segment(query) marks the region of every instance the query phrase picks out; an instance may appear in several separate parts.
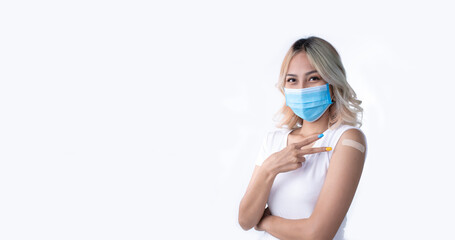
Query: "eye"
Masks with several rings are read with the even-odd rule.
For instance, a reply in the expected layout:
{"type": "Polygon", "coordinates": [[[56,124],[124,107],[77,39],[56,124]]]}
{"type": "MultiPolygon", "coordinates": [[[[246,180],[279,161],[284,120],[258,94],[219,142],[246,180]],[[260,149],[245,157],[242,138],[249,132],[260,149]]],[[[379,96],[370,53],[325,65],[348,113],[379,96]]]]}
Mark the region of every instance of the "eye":
{"type": "Polygon", "coordinates": [[[314,80],[315,81],[320,80],[320,78],[315,76],[311,77],[310,78],[310,82],[313,78],[314,80]]]}
{"type": "Polygon", "coordinates": [[[290,82],[295,82],[296,81],[295,78],[289,78],[285,81],[290,82]]]}

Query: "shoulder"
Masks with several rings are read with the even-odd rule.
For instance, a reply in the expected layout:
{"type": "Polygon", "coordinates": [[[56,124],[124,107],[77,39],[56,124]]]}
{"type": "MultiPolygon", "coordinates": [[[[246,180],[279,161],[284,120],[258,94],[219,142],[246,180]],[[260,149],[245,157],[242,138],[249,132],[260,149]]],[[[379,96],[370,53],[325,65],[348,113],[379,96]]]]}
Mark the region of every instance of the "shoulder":
{"type": "Polygon", "coordinates": [[[279,128],[276,128],[269,130],[266,134],[264,138],[264,143],[269,149],[273,149],[283,141],[285,136],[291,131],[291,129],[279,128]]]}
{"type": "Polygon", "coordinates": [[[362,130],[359,128],[354,126],[348,125],[343,124],[333,130],[337,140],[339,139],[352,138],[352,139],[361,141],[366,142],[366,137],[362,130]]]}
{"type": "Polygon", "coordinates": [[[266,139],[271,140],[278,138],[280,138],[287,134],[287,133],[291,131],[290,129],[280,128],[274,128],[270,130],[268,130],[266,135],[266,139]]]}
{"type": "Polygon", "coordinates": [[[359,142],[366,143],[366,137],[362,130],[360,128],[354,127],[352,128],[347,129],[341,134],[340,139],[340,140],[345,139],[350,139],[355,140],[359,142]]]}
{"type": "Polygon", "coordinates": [[[354,149],[359,150],[354,152],[356,152],[360,151],[361,155],[366,155],[367,146],[367,142],[366,137],[362,130],[360,128],[344,125],[344,129],[341,133],[339,138],[337,142],[337,148],[344,147],[342,148],[347,147],[350,149],[354,149]]]}
{"type": "Polygon", "coordinates": [[[256,160],[256,165],[261,166],[264,160],[272,153],[276,151],[280,146],[286,133],[290,131],[291,130],[281,129],[273,129],[268,131],[267,131],[264,137],[263,138],[261,149],[258,156],[256,160]]]}

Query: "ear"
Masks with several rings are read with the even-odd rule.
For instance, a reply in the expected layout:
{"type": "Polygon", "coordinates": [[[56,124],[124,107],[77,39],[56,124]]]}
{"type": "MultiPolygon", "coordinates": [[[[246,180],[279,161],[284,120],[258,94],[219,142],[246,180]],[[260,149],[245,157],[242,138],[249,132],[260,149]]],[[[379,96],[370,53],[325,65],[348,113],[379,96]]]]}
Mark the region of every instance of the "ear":
{"type": "Polygon", "coordinates": [[[329,87],[330,95],[333,103],[334,101],[335,103],[335,99],[333,90],[333,86],[330,84],[329,83],[329,87]]]}

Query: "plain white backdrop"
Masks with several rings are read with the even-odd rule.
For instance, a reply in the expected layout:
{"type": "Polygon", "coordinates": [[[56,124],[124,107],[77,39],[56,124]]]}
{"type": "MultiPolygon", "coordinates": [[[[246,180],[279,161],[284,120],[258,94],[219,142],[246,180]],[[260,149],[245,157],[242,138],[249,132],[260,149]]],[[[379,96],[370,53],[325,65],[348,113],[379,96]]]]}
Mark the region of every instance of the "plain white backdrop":
{"type": "Polygon", "coordinates": [[[286,51],[296,39],[314,35],[326,39],[338,50],[347,72],[348,81],[363,102],[364,112],[363,130],[368,138],[368,155],[359,187],[349,212],[346,233],[347,239],[451,239],[452,235],[455,195],[452,187],[455,182],[453,148],[453,104],[455,37],[453,30],[454,17],[448,2],[440,1],[282,1],[278,3],[263,1],[1,1],[0,6],[0,239],[256,239],[259,233],[254,230],[244,232],[237,223],[238,205],[248,183],[263,135],[274,127],[273,116],[285,100],[274,86],[286,51]]]}

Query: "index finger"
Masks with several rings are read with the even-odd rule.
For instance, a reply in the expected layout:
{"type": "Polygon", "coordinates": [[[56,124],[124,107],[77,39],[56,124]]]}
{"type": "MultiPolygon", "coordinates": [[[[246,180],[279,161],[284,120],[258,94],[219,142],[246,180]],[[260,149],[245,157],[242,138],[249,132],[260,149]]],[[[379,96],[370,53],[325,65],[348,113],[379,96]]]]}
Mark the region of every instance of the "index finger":
{"type": "Polygon", "coordinates": [[[323,134],[315,134],[313,135],[312,135],[299,142],[295,143],[295,146],[298,148],[302,148],[302,147],[307,145],[313,142],[314,142],[323,136],[323,134]]]}
{"type": "Polygon", "coordinates": [[[313,154],[323,152],[331,151],[333,149],[330,147],[317,147],[315,148],[309,148],[300,150],[300,154],[313,154]]]}

